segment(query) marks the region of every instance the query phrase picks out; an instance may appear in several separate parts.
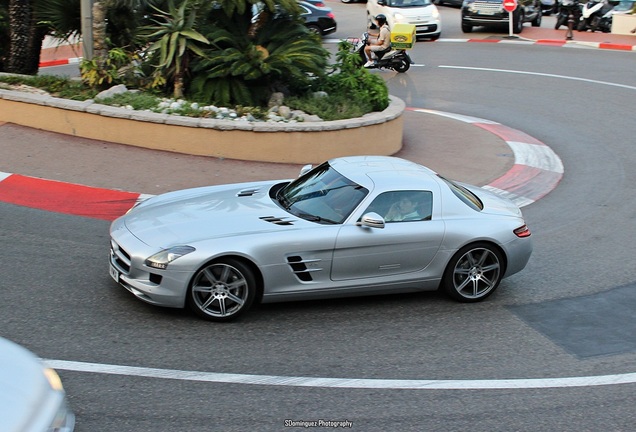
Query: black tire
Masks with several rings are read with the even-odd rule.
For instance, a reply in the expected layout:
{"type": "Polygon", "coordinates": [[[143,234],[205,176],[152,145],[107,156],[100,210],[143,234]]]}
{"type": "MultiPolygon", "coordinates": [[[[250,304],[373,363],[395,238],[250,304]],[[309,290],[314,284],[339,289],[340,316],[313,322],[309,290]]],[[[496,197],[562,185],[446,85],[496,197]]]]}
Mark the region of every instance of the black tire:
{"type": "Polygon", "coordinates": [[[587,22],[585,20],[581,20],[583,21],[580,21],[577,27],[577,30],[580,31],[587,31],[587,22]]]}
{"type": "Polygon", "coordinates": [[[542,12],[540,9],[537,15],[534,20],[531,21],[531,25],[534,27],[538,27],[541,25],[542,19],[542,12]]]}
{"type": "Polygon", "coordinates": [[[309,30],[311,32],[319,36],[322,36],[322,32],[321,28],[318,25],[310,24],[306,26],[309,30]]]}
{"type": "Polygon", "coordinates": [[[461,28],[463,33],[471,33],[473,27],[470,25],[463,22],[461,24],[461,28]]]}
{"type": "Polygon", "coordinates": [[[237,259],[227,258],[208,263],[197,272],[191,282],[187,297],[187,303],[190,309],[201,318],[212,321],[228,321],[234,319],[248,310],[251,306],[256,296],[256,280],[252,271],[247,265],[237,259]]]}
{"type": "Polygon", "coordinates": [[[496,290],[505,272],[505,264],[501,252],[491,244],[480,242],[465,246],[456,253],[449,262],[444,274],[441,285],[446,294],[460,302],[478,302],[488,297],[496,290]]]}
{"type": "Polygon", "coordinates": [[[410,62],[405,58],[401,58],[398,63],[392,65],[395,71],[399,73],[403,73],[409,70],[410,66],[410,62]]]}
{"type": "Polygon", "coordinates": [[[557,30],[561,27],[559,26],[566,24],[567,18],[566,19],[563,15],[559,15],[557,18],[556,23],[554,29],[557,30]]]}
{"type": "Polygon", "coordinates": [[[595,32],[597,30],[599,23],[600,19],[599,17],[595,17],[591,20],[590,24],[590,28],[589,26],[591,32],[595,32]]]}

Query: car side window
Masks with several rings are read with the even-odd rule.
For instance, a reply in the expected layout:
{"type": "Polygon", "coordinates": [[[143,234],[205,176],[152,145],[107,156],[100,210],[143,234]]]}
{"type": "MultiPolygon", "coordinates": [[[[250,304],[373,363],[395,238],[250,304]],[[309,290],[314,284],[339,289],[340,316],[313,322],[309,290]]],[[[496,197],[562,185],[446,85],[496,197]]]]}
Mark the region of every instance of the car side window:
{"type": "Polygon", "coordinates": [[[384,218],[386,222],[396,222],[419,221],[430,220],[432,213],[432,192],[428,191],[394,191],[380,194],[369,206],[365,213],[373,212],[377,213],[384,218]]]}

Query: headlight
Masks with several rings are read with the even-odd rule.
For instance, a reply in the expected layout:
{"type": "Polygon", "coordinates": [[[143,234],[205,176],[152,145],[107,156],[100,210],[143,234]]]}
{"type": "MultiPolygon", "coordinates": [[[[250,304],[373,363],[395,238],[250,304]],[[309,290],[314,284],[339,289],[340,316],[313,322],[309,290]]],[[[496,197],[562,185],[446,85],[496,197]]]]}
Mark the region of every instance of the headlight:
{"type": "Polygon", "coordinates": [[[166,269],[169,263],[179,258],[196,250],[194,247],[188,246],[175,246],[157,253],[145,260],[145,265],[150,267],[160,269],[166,269]]]}
{"type": "Polygon", "coordinates": [[[400,13],[394,13],[393,17],[396,22],[403,22],[405,19],[404,15],[403,15],[400,13]]]}

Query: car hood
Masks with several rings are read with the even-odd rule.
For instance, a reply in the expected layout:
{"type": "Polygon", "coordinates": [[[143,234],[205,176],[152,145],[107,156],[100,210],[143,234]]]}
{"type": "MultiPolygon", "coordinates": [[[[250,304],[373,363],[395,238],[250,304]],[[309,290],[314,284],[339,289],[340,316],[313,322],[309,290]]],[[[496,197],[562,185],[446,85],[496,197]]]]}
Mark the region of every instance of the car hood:
{"type": "Polygon", "coordinates": [[[180,244],[191,244],[199,240],[281,230],[281,226],[293,229],[296,224],[306,222],[285,211],[275,203],[269,195],[269,190],[281,181],[204,187],[173,192],[154,197],[140,204],[123,217],[124,224],[132,234],[147,245],[164,248],[180,244]]]}

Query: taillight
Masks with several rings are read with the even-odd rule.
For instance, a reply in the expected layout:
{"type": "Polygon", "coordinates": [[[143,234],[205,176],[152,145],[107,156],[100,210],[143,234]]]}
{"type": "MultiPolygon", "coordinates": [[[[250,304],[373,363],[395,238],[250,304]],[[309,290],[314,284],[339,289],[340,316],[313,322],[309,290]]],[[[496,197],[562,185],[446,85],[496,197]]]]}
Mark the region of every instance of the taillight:
{"type": "Polygon", "coordinates": [[[335,16],[333,12],[328,12],[327,15],[328,17],[334,19],[335,21],[335,16]]]}
{"type": "Polygon", "coordinates": [[[531,235],[531,233],[527,225],[524,225],[514,230],[514,234],[521,238],[527,237],[531,235]]]}
{"type": "Polygon", "coordinates": [[[326,7],[325,3],[319,2],[314,4],[316,7],[326,7]]]}

